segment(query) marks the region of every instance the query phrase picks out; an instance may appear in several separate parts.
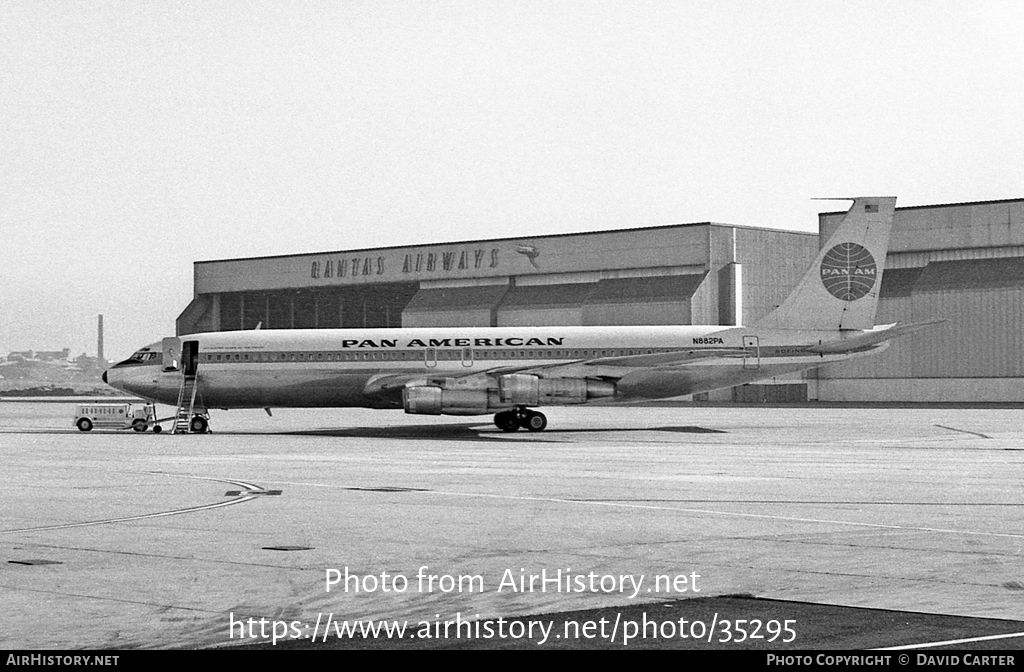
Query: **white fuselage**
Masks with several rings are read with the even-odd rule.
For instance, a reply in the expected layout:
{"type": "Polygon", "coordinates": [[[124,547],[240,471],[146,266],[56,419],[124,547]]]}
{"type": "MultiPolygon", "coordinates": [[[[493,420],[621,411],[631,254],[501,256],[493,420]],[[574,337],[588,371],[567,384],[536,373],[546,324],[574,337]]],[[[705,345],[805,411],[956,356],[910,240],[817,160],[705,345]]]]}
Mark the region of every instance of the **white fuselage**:
{"type": "MultiPolygon", "coordinates": [[[[737,385],[825,364],[885,348],[886,342],[851,352],[827,354],[808,352],[807,347],[839,339],[838,333],[711,326],[691,326],[439,328],[343,330],[263,330],[203,333],[179,337],[182,344],[193,342],[201,403],[209,408],[330,407],[402,408],[401,386],[437,384],[447,389],[478,389],[509,373],[526,373],[549,379],[581,379],[614,385],[614,393],[604,396],[617,399],[670,397],[737,385]]],[[[166,358],[151,357],[143,361],[126,360],[107,371],[109,384],[157,402],[175,404],[183,371],[167,367],[166,358]]],[[[160,352],[160,342],[148,347],[160,352]]]]}

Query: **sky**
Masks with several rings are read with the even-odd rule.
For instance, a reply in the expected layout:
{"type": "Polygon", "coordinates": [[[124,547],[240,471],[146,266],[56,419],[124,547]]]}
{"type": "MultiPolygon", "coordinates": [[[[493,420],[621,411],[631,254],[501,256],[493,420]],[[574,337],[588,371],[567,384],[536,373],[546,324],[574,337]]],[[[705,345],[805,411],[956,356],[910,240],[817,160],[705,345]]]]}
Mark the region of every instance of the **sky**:
{"type": "Polygon", "coordinates": [[[842,210],[846,204],[810,200],[821,196],[894,195],[900,206],[1024,198],[1024,3],[1014,0],[773,0],[341,1],[204,1],[6,0],[0,4],[0,354],[27,349],[96,354],[96,315],[105,315],[105,355],[113,360],[173,332],[175,319],[192,299],[193,261],[616,229],[706,221],[816,231],[818,212],[842,210]]]}

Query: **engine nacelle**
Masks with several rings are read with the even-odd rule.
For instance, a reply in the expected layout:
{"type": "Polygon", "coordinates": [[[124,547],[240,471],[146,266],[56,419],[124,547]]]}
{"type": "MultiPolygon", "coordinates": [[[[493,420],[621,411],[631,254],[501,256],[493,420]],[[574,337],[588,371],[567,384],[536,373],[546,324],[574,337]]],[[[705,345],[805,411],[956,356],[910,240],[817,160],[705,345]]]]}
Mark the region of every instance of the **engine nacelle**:
{"type": "Polygon", "coordinates": [[[557,378],[548,379],[528,374],[509,374],[498,378],[500,399],[503,405],[522,405],[527,406],[581,404],[594,398],[615,396],[615,385],[609,382],[570,378],[561,379],[557,378]]]}
{"type": "Polygon", "coordinates": [[[437,385],[412,385],[403,389],[403,404],[405,412],[410,414],[451,415],[480,415],[517,406],[532,406],[582,404],[590,399],[615,396],[616,388],[613,383],[580,379],[544,379],[528,374],[510,374],[497,378],[497,388],[451,389],[437,385]]]}
{"type": "Polygon", "coordinates": [[[406,413],[410,414],[453,415],[481,415],[489,412],[487,390],[447,390],[437,386],[412,386],[403,389],[403,405],[406,413]]]}

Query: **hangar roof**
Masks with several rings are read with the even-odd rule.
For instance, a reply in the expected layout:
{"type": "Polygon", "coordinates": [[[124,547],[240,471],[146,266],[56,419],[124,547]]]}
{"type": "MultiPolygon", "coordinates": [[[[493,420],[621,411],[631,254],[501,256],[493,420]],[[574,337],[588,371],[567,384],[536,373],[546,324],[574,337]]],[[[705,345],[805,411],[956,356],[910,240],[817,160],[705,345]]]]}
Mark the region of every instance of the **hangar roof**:
{"type": "Polygon", "coordinates": [[[532,240],[542,240],[582,236],[590,237],[605,234],[638,233],[650,233],[667,230],[695,227],[719,227],[731,229],[741,229],[801,235],[819,235],[814,232],[767,227],[731,224],[710,221],[618,229],[608,229],[550,234],[516,236],[500,238],[487,238],[463,240],[435,241],[403,245],[318,251],[277,255],[266,255],[250,257],[237,257],[195,261],[194,264],[213,264],[234,261],[247,261],[290,258],[314,255],[327,255],[382,251],[410,248],[435,247],[447,245],[469,245],[532,240]]]}

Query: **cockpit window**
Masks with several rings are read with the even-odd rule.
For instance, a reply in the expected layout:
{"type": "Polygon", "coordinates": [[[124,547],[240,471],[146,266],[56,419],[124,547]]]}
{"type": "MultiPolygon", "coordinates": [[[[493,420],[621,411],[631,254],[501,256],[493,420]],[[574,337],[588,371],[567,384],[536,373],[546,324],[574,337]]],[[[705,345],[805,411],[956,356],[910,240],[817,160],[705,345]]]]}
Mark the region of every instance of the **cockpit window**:
{"type": "Polygon", "coordinates": [[[115,366],[128,366],[146,364],[156,359],[161,354],[150,351],[141,350],[134,353],[127,359],[115,364],[115,366]]]}

